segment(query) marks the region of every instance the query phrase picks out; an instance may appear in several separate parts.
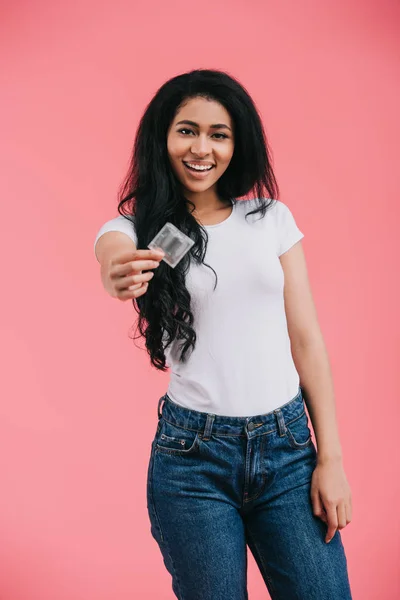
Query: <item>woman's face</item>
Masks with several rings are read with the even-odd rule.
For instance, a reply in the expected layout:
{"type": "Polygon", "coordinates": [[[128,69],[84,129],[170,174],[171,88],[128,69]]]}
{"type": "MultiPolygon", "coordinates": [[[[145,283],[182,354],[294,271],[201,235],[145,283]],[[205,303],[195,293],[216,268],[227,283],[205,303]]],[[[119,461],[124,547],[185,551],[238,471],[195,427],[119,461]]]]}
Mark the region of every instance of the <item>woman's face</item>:
{"type": "Polygon", "coordinates": [[[232,158],[234,149],[234,136],[232,119],[226,109],[217,102],[198,97],[190,99],[177,113],[170,126],[167,138],[167,145],[170,162],[177,177],[187,191],[193,193],[203,192],[215,186],[217,181],[226,170],[232,158]]]}

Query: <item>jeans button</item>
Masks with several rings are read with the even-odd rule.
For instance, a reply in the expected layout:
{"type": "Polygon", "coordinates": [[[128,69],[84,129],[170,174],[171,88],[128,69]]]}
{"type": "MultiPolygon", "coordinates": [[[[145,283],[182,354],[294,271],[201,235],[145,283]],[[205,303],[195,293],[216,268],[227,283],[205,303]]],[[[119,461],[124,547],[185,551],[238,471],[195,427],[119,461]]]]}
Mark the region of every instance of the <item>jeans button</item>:
{"type": "Polygon", "coordinates": [[[249,431],[253,431],[255,428],[255,424],[252,422],[251,421],[248,425],[248,429],[249,431]]]}

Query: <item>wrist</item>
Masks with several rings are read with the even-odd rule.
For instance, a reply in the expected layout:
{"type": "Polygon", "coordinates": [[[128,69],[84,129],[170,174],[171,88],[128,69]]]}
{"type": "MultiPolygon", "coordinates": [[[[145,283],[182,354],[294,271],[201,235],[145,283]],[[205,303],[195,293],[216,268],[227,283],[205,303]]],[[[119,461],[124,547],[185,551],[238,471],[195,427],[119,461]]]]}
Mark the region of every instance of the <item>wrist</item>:
{"type": "Polygon", "coordinates": [[[343,459],[342,453],[340,451],[332,452],[328,452],[320,451],[322,452],[317,452],[317,460],[318,464],[338,464],[342,463],[343,459]]]}

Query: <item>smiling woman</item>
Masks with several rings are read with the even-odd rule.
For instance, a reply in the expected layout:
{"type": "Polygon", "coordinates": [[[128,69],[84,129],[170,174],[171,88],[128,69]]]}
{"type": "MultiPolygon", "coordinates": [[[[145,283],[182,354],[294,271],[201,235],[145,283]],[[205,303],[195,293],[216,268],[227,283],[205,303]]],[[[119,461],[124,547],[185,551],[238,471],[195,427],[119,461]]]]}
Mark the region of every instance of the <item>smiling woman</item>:
{"type": "Polygon", "coordinates": [[[190,99],[181,106],[168,131],[167,142],[168,152],[172,167],[176,175],[181,182],[187,198],[192,201],[199,215],[205,207],[210,208],[210,203],[216,210],[220,203],[217,192],[217,182],[229,166],[234,150],[234,143],[233,124],[230,114],[220,103],[212,100],[199,97],[190,99]],[[222,129],[229,133],[222,133],[222,129]],[[183,129],[182,125],[188,125],[183,129]]]}
{"type": "Polygon", "coordinates": [[[212,70],[198,70],[175,77],[162,85],[146,109],[138,129],[129,171],[121,191],[118,217],[102,225],[95,242],[110,235],[108,243],[103,243],[100,254],[105,287],[121,299],[132,299],[139,316],[138,327],[153,365],[160,370],[171,369],[168,391],[159,400],[157,425],[151,449],[147,478],[147,502],[152,534],[160,548],[177,598],[192,600],[246,599],[246,543],[252,551],[273,600],[349,600],[351,596],[345,554],[339,531],[351,520],[351,497],[340,461],[327,358],[324,354],[308,282],[301,242],[303,236],[290,209],[280,200],[263,127],[252,99],[242,85],[228,74],[212,70]],[[175,269],[145,252],[150,241],[169,220],[195,242],[175,269]],[[311,436],[304,400],[309,398],[314,428],[323,451],[321,463],[311,436]],[[115,235],[124,236],[125,244],[119,242],[115,235]],[[152,275],[141,272],[155,268],[152,275]]]}

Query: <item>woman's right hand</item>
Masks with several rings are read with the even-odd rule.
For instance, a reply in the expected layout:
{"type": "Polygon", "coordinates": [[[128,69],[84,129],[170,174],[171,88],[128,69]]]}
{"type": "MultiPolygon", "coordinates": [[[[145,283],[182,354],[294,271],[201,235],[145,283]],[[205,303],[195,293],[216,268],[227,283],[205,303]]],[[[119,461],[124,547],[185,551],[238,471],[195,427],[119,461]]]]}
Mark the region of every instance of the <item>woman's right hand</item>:
{"type": "Polygon", "coordinates": [[[126,301],[131,299],[140,297],[146,293],[150,281],[155,274],[150,270],[158,267],[164,255],[161,251],[146,249],[144,250],[135,250],[132,252],[125,252],[115,256],[112,260],[101,265],[101,277],[103,285],[107,292],[113,297],[117,298],[122,301],[126,301]]]}

